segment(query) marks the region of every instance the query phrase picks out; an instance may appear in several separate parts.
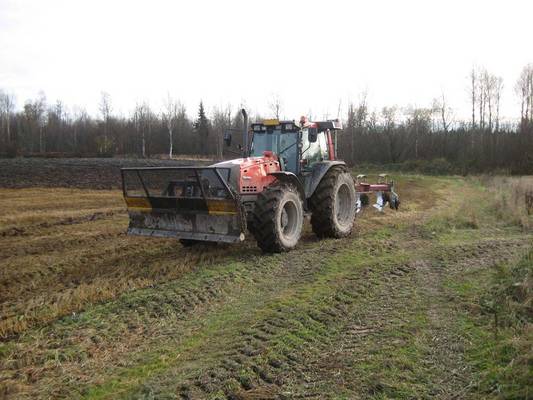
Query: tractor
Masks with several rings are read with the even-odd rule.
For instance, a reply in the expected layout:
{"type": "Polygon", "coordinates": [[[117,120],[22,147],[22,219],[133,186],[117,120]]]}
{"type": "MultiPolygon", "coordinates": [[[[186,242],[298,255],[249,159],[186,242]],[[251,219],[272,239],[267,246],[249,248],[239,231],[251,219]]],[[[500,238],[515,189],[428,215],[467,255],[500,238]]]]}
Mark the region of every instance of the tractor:
{"type": "MultiPolygon", "coordinates": [[[[123,192],[130,219],[128,234],[178,238],[185,247],[202,242],[242,242],[248,232],[252,234],[261,250],[270,253],[289,251],[297,245],[301,235],[305,217],[309,215],[313,232],[320,238],[342,238],[351,234],[356,215],[368,201],[368,195],[375,192],[377,199],[375,206],[380,211],[388,203],[393,210],[399,207],[399,199],[394,190],[394,184],[383,175],[375,185],[366,183],[362,174],[354,181],[344,161],[336,159],[336,134],[342,127],[338,120],[312,122],[303,117],[298,121],[270,119],[248,125],[247,111],[242,110],[244,123],[243,142],[239,147],[242,157],[208,166],[186,167],[150,167],[121,169],[123,192]]],[[[232,147],[232,132],[226,132],[223,139],[226,146],[232,147]]]]}

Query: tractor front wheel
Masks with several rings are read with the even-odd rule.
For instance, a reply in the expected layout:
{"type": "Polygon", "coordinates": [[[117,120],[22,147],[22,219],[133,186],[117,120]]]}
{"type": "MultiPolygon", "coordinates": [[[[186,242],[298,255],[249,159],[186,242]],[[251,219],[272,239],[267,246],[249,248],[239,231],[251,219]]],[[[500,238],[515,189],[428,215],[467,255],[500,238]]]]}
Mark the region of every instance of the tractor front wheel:
{"type": "Polygon", "coordinates": [[[290,250],[296,246],[300,238],[304,219],[303,207],[302,200],[296,188],[291,185],[283,184],[275,184],[264,189],[258,196],[253,212],[253,227],[252,232],[256,240],[258,245],[264,252],[271,253],[281,252],[290,250]]]}
{"type": "Polygon", "coordinates": [[[327,237],[340,238],[348,236],[351,232],[353,228],[356,211],[356,194],[354,182],[352,176],[342,168],[332,168],[327,173],[319,184],[311,198],[310,203],[312,212],[311,223],[313,231],[320,238],[327,237]]]}

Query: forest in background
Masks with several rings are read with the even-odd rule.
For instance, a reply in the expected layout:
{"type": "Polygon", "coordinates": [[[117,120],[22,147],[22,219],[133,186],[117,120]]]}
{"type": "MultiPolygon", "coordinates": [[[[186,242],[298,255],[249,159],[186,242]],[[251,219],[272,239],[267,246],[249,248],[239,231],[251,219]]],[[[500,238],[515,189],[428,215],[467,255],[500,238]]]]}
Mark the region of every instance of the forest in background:
{"type": "MultiPolygon", "coordinates": [[[[533,63],[524,67],[513,87],[520,105],[520,121],[514,124],[501,123],[500,108],[503,80],[482,68],[471,69],[468,86],[471,109],[471,119],[467,121],[457,119],[444,93],[425,108],[388,106],[378,110],[370,108],[365,94],[349,105],[345,114],[339,116],[345,127],[338,137],[339,156],[351,164],[395,164],[398,168],[419,169],[431,173],[463,173],[496,172],[523,174],[533,174],[533,63]]],[[[244,124],[238,107],[213,108],[208,112],[202,101],[192,118],[181,102],[169,94],[161,110],[153,110],[147,102],[138,103],[130,115],[122,116],[113,113],[112,97],[102,91],[98,116],[92,116],[84,109],[75,107],[70,109],[60,101],[49,104],[43,92],[35,99],[28,99],[21,110],[16,109],[15,95],[0,88],[0,157],[27,156],[109,157],[114,156],[143,157],[193,155],[219,159],[235,157],[235,153],[223,147],[223,134],[229,130],[241,132],[244,124]]],[[[251,120],[282,116],[283,104],[281,99],[273,98],[266,113],[254,113],[251,120]]],[[[234,134],[235,145],[241,142],[241,135],[234,134]]]]}

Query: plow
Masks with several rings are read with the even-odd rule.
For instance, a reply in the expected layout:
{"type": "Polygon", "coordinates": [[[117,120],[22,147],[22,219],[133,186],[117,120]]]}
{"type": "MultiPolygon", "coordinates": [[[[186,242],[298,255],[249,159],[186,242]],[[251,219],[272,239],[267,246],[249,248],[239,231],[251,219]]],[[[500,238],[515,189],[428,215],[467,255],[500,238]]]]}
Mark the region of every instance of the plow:
{"type": "MultiPolygon", "coordinates": [[[[352,232],[356,217],[370,202],[370,196],[375,197],[374,208],[382,212],[387,205],[396,211],[400,203],[393,181],[383,174],[378,177],[377,183],[368,183],[366,175],[358,175],[354,180],[344,161],[337,159],[336,132],[343,128],[338,120],[311,122],[304,117],[297,121],[262,120],[249,126],[246,111],[242,110],[244,121],[243,143],[240,147],[242,157],[204,167],[150,167],[121,169],[123,194],[128,209],[129,221],[128,233],[134,235],[178,238],[183,245],[188,246],[203,242],[216,242],[237,243],[243,241],[248,234],[252,235],[261,249],[267,253],[287,251],[296,247],[301,235],[305,217],[309,216],[313,232],[320,238],[340,238],[348,236],[352,232]]],[[[232,135],[228,131],[224,136],[225,146],[232,147],[232,135]]]]}

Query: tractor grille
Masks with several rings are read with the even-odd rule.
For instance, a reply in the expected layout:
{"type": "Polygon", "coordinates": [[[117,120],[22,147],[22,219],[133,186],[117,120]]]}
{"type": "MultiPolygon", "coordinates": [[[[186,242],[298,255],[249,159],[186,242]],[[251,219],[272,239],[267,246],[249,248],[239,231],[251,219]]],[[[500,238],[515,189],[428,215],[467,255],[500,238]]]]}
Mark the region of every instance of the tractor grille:
{"type": "Polygon", "coordinates": [[[257,186],[242,186],[242,188],[241,192],[244,193],[256,193],[257,191],[257,186]]]}

